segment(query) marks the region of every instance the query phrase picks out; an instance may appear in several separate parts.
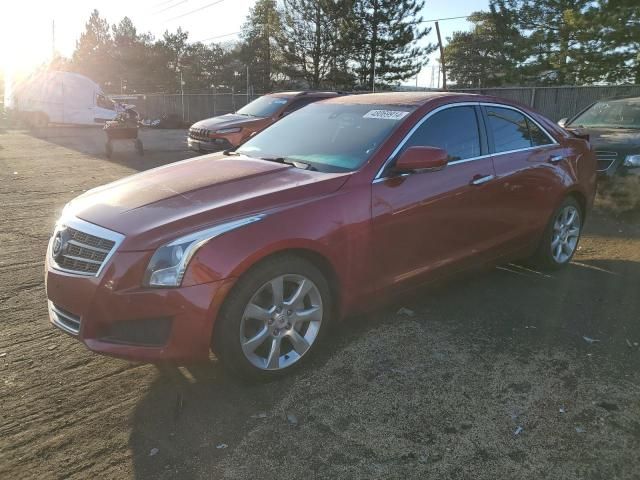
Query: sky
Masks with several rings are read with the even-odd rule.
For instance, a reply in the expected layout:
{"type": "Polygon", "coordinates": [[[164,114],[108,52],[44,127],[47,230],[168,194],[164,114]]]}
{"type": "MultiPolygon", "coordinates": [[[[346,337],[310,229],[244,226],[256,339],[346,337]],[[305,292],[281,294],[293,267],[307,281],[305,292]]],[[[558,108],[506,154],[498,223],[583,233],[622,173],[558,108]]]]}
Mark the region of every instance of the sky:
{"type": "MultiPolygon", "coordinates": [[[[93,9],[98,9],[102,17],[107,19],[110,24],[118,23],[122,17],[129,16],[139,32],[150,32],[159,38],[166,29],[173,31],[180,27],[189,32],[191,41],[199,41],[213,38],[218,42],[237,39],[237,34],[255,0],[45,0],[32,0],[19,2],[15,0],[4,0],[0,10],[0,66],[6,73],[27,71],[51,58],[53,48],[64,57],[71,55],[93,9]]],[[[487,8],[488,0],[427,0],[422,15],[425,20],[439,18],[465,16],[475,11],[487,8]]],[[[418,75],[418,86],[436,86],[432,68],[437,71],[437,51],[430,55],[428,66],[418,75]]],[[[469,29],[470,25],[464,18],[439,22],[443,40],[455,31],[469,29]]],[[[437,42],[435,28],[422,40],[422,44],[437,42]]],[[[415,85],[415,79],[405,83],[415,85]]]]}

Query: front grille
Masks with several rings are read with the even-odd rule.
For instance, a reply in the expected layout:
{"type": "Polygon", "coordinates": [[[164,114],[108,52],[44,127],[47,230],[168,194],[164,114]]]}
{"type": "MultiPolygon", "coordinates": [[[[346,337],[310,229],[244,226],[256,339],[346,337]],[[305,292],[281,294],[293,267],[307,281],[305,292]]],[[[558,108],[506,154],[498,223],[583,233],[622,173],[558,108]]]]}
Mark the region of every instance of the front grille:
{"type": "Polygon", "coordinates": [[[596,151],[597,163],[597,171],[602,172],[608,170],[615,161],[617,157],[617,152],[609,151],[596,151]]]}
{"type": "Polygon", "coordinates": [[[80,330],[80,318],[77,316],[65,310],[51,302],[49,302],[49,309],[52,322],[60,328],[72,334],[77,335],[80,330]]]}
{"type": "Polygon", "coordinates": [[[121,235],[75,219],[70,224],[57,229],[52,240],[50,254],[55,267],[72,273],[86,275],[97,275],[112,252],[116,247],[116,242],[121,235]]]}
{"type": "Polygon", "coordinates": [[[189,133],[189,137],[193,139],[209,141],[210,140],[209,136],[210,132],[210,130],[202,128],[190,128],[189,133]]]}

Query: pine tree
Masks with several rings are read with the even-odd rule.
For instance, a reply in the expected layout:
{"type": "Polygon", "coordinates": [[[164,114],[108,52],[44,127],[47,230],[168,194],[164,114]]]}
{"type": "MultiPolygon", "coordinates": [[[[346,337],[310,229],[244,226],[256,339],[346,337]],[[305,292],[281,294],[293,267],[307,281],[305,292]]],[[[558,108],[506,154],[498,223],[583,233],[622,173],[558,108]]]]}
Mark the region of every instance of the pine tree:
{"type": "Polygon", "coordinates": [[[339,29],[335,15],[337,11],[333,0],[284,0],[282,15],[282,31],[279,42],[283,55],[283,71],[291,80],[301,82],[301,86],[316,89],[329,83],[332,70],[337,68],[337,57],[336,52],[339,44],[336,33],[339,29]]]}
{"type": "Polygon", "coordinates": [[[356,69],[361,84],[373,90],[374,83],[393,84],[415,76],[426,63],[426,56],[436,48],[431,44],[420,48],[416,42],[426,36],[431,29],[421,27],[422,19],[418,14],[424,7],[424,0],[356,0],[354,7],[353,24],[351,34],[353,39],[354,55],[357,64],[356,69]]]}
{"type": "Polygon", "coordinates": [[[106,20],[102,19],[99,14],[98,10],[94,10],[85,26],[85,32],[82,33],[76,44],[76,49],[73,55],[73,64],[76,71],[85,75],[102,84],[110,79],[113,68],[112,54],[113,44],[109,26],[106,20]]]}
{"type": "Polygon", "coordinates": [[[504,1],[498,0],[491,3],[488,12],[475,12],[468,18],[473,24],[472,30],[463,32],[454,32],[445,46],[445,59],[449,78],[455,82],[458,87],[492,87],[504,85],[517,85],[523,82],[521,64],[527,55],[524,53],[526,40],[517,28],[516,13],[504,7],[504,1]]]}
{"type": "Polygon", "coordinates": [[[280,18],[275,0],[258,0],[249,13],[242,29],[242,42],[240,54],[243,60],[250,68],[250,80],[255,89],[259,92],[266,92],[272,90],[272,77],[280,71],[281,55],[277,43],[281,30],[280,18]]]}

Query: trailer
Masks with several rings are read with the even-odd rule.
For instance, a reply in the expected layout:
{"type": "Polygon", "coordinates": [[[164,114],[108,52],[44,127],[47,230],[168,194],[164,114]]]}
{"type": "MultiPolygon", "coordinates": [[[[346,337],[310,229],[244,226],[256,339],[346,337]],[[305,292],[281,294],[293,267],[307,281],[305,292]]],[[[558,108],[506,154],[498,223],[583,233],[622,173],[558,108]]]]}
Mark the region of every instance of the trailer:
{"type": "Polygon", "coordinates": [[[102,124],[115,118],[119,110],[119,106],[105,95],[99,85],[87,77],[76,73],[56,71],[41,71],[12,86],[10,93],[5,100],[5,107],[13,117],[23,121],[31,126],[45,126],[50,123],[77,125],[91,125],[102,124]]]}

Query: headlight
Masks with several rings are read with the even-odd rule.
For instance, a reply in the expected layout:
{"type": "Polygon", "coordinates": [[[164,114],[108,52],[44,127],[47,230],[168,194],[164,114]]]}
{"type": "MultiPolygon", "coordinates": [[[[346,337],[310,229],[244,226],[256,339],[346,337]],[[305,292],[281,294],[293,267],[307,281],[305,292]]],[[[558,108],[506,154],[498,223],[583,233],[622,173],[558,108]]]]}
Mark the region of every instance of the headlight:
{"type": "Polygon", "coordinates": [[[220,134],[237,133],[241,131],[241,128],[237,127],[233,127],[235,128],[226,128],[214,131],[216,132],[214,133],[220,134]]]}
{"type": "Polygon", "coordinates": [[[627,155],[624,161],[623,165],[626,167],[633,168],[640,167],[640,154],[636,154],[632,155],[627,155]]]}
{"type": "Polygon", "coordinates": [[[210,240],[227,232],[262,219],[265,215],[257,215],[218,225],[214,227],[187,235],[179,238],[158,248],[152,257],[145,272],[144,285],[150,287],[178,287],[181,283],[190,260],[198,250],[210,240]]]}

